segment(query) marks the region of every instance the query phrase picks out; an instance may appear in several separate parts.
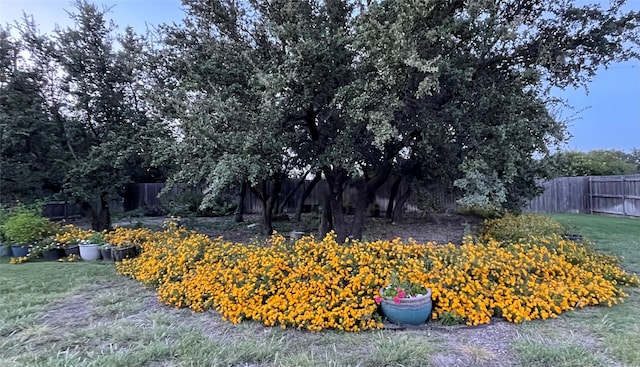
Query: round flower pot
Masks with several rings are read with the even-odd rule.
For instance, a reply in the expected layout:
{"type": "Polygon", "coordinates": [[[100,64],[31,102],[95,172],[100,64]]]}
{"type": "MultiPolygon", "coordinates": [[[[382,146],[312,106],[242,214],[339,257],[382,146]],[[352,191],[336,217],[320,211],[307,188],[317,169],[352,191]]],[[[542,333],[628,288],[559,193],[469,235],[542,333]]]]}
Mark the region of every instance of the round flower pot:
{"type": "MultiPolygon", "coordinates": [[[[392,299],[387,299],[383,298],[380,303],[381,308],[383,313],[389,322],[396,324],[420,325],[426,322],[431,314],[432,308],[431,291],[429,288],[426,295],[409,298],[399,298],[399,303],[397,303],[392,299]]],[[[380,293],[382,296],[382,289],[380,293]]]]}
{"type": "Polygon", "coordinates": [[[15,257],[25,257],[27,256],[29,252],[29,248],[27,246],[17,245],[12,245],[11,248],[12,256],[15,257]]]}
{"type": "Polygon", "coordinates": [[[73,255],[80,256],[80,253],[79,246],[73,246],[64,249],[65,255],[66,257],[73,255]]]}
{"type": "Polygon", "coordinates": [[[113,261],[112,252],[112,248],[101,248],[100,250],[101,256],[104,261],[113,261]]]}
{"type": "Polygon", "coordinates": [[[290,234],[290,238],[297,240],[302,238],[305,234],[305,232],[299,231],[292,231],[290,234]]]}
{"type": "Polygon", "coordinates": [[[98,245],[90,244],[86,245],[80,245],[79,247],[80,253],[80,257],[85,261],[91,261],[100,259],[101,257],[100,249],[98,245]]]}
{"type": "Polygon", "coordinates": [[[113,260],[117,262],[121,262],[123,259],[127,259],[132,258],[138,255],[138,251],[137,250],[134,246],[129,246],[131,247],[115,248],[114,248],[112,252],[113,260]]]}
{"type": "Polygon", "coordinates": [[[43,252],[42,256],[43,260],[48,261],[56,261],[62,257],[64,256],[64,251],[61,249],[51,249],[44,252],[43,252]]]}
{"type": "Polygon", "coordinates": [[[565,240],[576,242],[582,242],[583,240],[583,236],[579,234],[566,234],[562,236],[565,240]]]}

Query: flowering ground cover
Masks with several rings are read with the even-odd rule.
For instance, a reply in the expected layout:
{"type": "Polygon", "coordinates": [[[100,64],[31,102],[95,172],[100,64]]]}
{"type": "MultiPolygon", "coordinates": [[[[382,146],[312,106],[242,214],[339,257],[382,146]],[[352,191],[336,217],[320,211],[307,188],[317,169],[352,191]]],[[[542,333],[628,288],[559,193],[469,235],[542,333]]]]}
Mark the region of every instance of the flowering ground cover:
{"type": "Polygon", "coordinates": [[[171,224],[164,231],[132,230],[121,229],[113,234],[112,241],[136,242],[142,249],[142,256],[117,264],[118,271],[156,288],[161,301],[179,307],[188,307],[196,311],[214,308],[230,321],[236,323],[246,319],[256,320],[268,326],[294,327],[311,330],[334,329],[354,331],[383,327],[375,299],[379,290],[393,277],[423,284],[432,289],[434,302],[433,319],[464,322],[469,325],[486,324],[494,317],[502,317],[512,322],[555,317],[565,311],[592,305],[604,304],[610,306],[621,301],[626,295],[621,285],[638,285],[638,277],[620,269],[616,258],[595,252],[585,245],[562,239],[559,235],[546,233],[541,237],[518,237],[518,242],[493,240],[492,231],[485,232],[479,242],[469,238],[462,245],[402,243],[398,240],[338,244],[331,235],[319,240],[309,236],[295,243],[277,234],[265,243],[241,244],[208,237],[171,224]]]}

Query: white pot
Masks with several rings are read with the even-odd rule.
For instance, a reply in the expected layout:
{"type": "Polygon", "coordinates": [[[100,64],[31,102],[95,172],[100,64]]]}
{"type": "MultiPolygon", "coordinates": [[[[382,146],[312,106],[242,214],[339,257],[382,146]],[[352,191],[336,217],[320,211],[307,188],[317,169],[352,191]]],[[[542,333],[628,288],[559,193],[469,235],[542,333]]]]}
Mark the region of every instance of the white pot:
{"type": "Polygon", "coordinates": [[[82,259],[83,260],[88,261],[97,260],[101,258],[101,256],[100,249],[98,245],[90,244],[86,245],[79,245],[80,255],[82,259]]]}
{"type": "Polygon", "coordinates": [[[292,231],[290,234],[290,238],[298,240],[305,236],[305,232],[299,231],[292,231]]]}

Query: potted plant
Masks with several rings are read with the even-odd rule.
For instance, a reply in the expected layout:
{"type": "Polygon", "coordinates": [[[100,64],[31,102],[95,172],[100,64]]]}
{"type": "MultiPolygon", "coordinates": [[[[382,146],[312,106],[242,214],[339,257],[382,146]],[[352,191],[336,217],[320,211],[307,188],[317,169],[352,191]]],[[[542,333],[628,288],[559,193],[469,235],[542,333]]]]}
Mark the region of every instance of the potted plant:
{"type": "Polygon", "coordinates": [[[379,292],[380,296],[376,298],[376,302],[379,304],[384,315],[391,323],[399,324],[420,325],[426,322],[430,315],[432,310],[431,289],[427,288],[420,284],[404,281],[394,280],[385,287],[381,288],[379,292]]]}
{"type": "Polygon", "coordinates": [[[11,251],[10,246],[8,242],[4,237],[2,232],[0,229],[0,257],[7,257],[11,255],[11,251]]]}
{"type": "Polygon", "coordinates": [[[93,232],[87,239],[83,239],[79,241],[79,245],[80,255],[83,260],[88,261],[97,260],[101,258],[101,253],[100,249],[105,243],[105,241],[102,232],[93,232]]]}
{"type": "Polygon", "coordinates": [[[49,236],[55,232],[55,228],[54,224],[34,211],[25,209],[17,209],[10,215],[2,225],[2,231],[10,244],[12,252],[14,257],[23,257],[27,256],[31,248],[39,241],[49,236]]]}
{"type": "Polygon", "coordinates": [[[11,256],[11,251],[10,246],[4,235],[2,228],[8,216],[8,212],[4,206],[0,205],[0,257],[6,257],[11,256]]]}
{"type": "Polygon", "coordinates": [[[100,250],[102,259],[106,261],[113,261],[113,257],[112,253],[114,248],[116,248],[114,246],[110,244],[105,242],[104,244],[100,246],[100,250]]]}
{"type": "Polygon", "coordinates": [[[60,243],[65,253],[65,256],[75,256],[80,257],[80,250],[79,245],[81,240],[87,240],[91,236],[94,231],[92,230],[87,230],[71,225],[65,225],[54,237],[55,240],[60,243]]]}
{"type": "Polygon", "coordinates": [[[112,255],[114,261],[119,262],[125,259],[136,257],[140,253],[136,245],[124,243],[120,243],[113,246],[112,255]]]}
{"type": "Polygon", "coordinates": [[[142,229],[133,231],[129,231],[122,227],[117,227],[113,230],[105,234],[106,241],[113,246],[112,251],[112,256],[114,261],[119,262],[125,259],[132,258],[138,256],[140,252],[140,247],[135,243],[143,243],[148,235],[148,232],[142,229]]]}
{"type": "Polygon", "coordinates": [[[29,258],[33,258],[42,257],[43,260],[48,261],[56,261],[64,256],[64,251],[61,243],[57,242],[53,236],[49,236],[39,241],[34,244],[29,252],[29,258]]]}

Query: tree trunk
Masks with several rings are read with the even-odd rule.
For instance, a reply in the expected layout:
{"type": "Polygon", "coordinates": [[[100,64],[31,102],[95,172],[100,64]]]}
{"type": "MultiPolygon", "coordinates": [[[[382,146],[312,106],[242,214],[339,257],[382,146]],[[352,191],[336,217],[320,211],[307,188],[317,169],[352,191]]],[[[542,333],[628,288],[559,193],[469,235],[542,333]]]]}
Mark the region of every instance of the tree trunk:
{"type": "Polygon", "coordinates": [[[354,215],[354,219],[351,231],[351,237],[358,240],[362,239],[367,210],[370,204],[375,197],[376,190],[384,184],[388,178],[391,172],[391,166],[386,166],[380,168],[374,177],[373,177],[367,181],[362,181],[357,188],[356,206],[354,215]]]}
{"type": "Polygon", "coordinates": [[[273,235],[273,210],[280,194],[281,188],[281,179],[280,175],[276,174],[273,179],[273,189],[269,191],[268,182],[264,179],[261,184],[261,193],[263,204],[263,233],[267,235],[273,235]]]}
{"type": "Polygon", "coordinates": [[[392,182],[390,186],[389,199],[388,204],[386,209],[385,218],[390,219],[394,218],[393,217],[394,207],[394,202],[399,190],[400,185],[401,181],[401,177],[394,175],[392,182]]]}
{"type": "Polygon", "coordinates": [[[100,196],[100,208],[99,212],[87,201],[85,200],[80,203],[80,207],[83,214],[86,217],[90,220],[92,229],[96,231],[111,230],[111,221],[109,203],[108,197],[108,193],[104,192],[100,196]]]}
{"type": "Polygon", "coordinates": [[[107,192],[103,192],[100,197],[100,202],[101,206],[98,218],[99,227],[98,231],[111,230],[111,221],[109,201],[109,196],[107,192]]]}
{"type": "Polygon", "coordinates": [[[325,237],[333,227],[331,217],[332,219],[330,197],[327,192],[323,197],[323,207],[321,220],[319,230],[320,237],[321,239],[325,237]]]}
{"type": "Polygon", "coordinates": [[[404,206],[411,193],[411,179],[407,177],[402,179],[401,190],[401,194],[396,203],[394,208],[392,222],[400,221],[402,218],[404,206]]]}
{"type": "Polygon", "coordinates": [[[301,179],[296,185],[294,189],[290,191],[282,201],[279,206],[277,212],[279,214],[283,213],[287,203],[298,189],[305,183],[306,177],[308,174],[308,172],[303,175],[301,179]]]}
{"type": "Polygon", "coordinates": [[[263,201],[263,234],[269,235],[273,235],[273,226],[272,215],[274,204],[275,198],[272,194],[266,201],[263,201]]]}
{"type": "Polygon", "coordinates": [[[344,242],[349,235],[345,215],[343,211],[342,198],[344,187],[348,179],[348,175],[345,169],[333,168],[326,166],[323,168],[329,189],[329,193],[328,193],[331,216],[331,222],[337,237],[336,240],[339,242],[344,242]]]}
{"type": "Polygon", "coordinates": [[[236,203],[237,205],[234,218],[235,223],[240,223],[244,221],[243,217],[245,201],[246,192],[247,192],[246,188],[248,184],[244,182],[242,182],[236,196],[236,203]]]}
{"type": "MultiPolygon", "coordinates": [[[[306,186],[305,190],[302,195],[298,197],[296,204],[296,210],[292,222],[301,222],[301,216],[304,205],[305,200],[311,193],[314,188],[321,179],[321,173],[319,172],[315,174],[315,175],[312,181],[309,182],[309,185],[306,186]]],[[[328,203],[325,199],[324,206],[325,208],[328,203]]],[[[320,233],[322,234],[322,230],[320,233]]],[[[324,214],[324,209],[323,212],[324,214]]]]}
{"type": "MultiPolygon", "coordinates": [[[[371,197],[369,192],[367,191],[366,187],[362,187],[357,189],[356,203],[351,233],[351,238],[360,240],[362,237],[366,216],[367,209],[371,201],[371,197]]],[[[364,182],[362,186],[367,186],[364,182]]]]}

